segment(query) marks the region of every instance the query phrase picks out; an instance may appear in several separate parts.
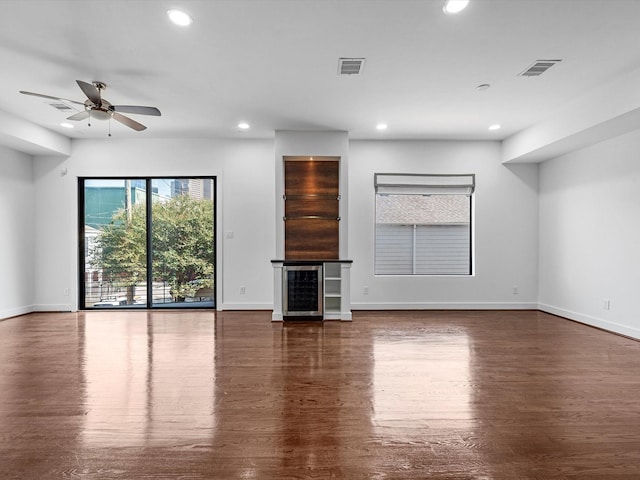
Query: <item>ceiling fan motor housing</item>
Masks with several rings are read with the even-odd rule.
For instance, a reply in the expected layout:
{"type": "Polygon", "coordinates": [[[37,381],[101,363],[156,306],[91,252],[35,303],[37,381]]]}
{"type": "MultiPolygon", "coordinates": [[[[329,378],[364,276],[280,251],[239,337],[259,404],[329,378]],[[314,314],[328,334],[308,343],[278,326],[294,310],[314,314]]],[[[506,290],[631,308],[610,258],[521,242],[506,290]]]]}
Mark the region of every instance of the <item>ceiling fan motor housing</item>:
{"type": "Polygon", "coordinates": [[[91,100],[85,100],[85,110],[91,114],[91,119],[102,120],[107,120],[112,118],[114,110],[113,109],[111,103],[106,100],[102,99],[99,105],[94,104],[91,100]]]}

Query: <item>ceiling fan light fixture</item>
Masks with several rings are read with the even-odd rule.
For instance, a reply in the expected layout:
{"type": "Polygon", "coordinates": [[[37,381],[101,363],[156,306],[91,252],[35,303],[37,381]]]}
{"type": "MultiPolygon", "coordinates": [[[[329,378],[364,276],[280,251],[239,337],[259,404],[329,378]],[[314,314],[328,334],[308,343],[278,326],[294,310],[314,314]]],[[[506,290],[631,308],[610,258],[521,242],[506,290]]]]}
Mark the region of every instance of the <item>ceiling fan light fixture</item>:
{"type": "Polygon", "coordinates": [[[465,9],[468,6],[469,0],[446,0],[443,6],[443,12],[448,15],[454,15],[459,13],[465,9]]]}
{"type": "Polygon", "coordinates": [[[171,9],[167,11],[168,18],[175,24],[179,26],[188,26],[193,23],[193,19],[190,15],[183,11],[175,9],[171,9]]]}
{"type": "Polygon", "coordinates": [[[97,120],[107,120],[111,118],[112,117],[112,113],[108,111],[100,110],[96,109],[92,109],[90,113],[91,114],[91,118],[97,120]]]}

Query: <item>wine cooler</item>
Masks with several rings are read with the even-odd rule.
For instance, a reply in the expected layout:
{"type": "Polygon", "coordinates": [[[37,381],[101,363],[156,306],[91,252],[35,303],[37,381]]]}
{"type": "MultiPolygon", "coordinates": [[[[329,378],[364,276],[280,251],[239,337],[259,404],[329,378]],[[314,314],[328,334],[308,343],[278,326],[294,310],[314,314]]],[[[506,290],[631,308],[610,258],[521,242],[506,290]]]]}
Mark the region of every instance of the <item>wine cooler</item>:
{"type": "Polygon", "coordinates": [[[318,317],[322,320],[323,312],[323,286],[322,265],[304,265],[286,266],[283,267],[283,314],[285,318],[293,318],[318,317]]]}

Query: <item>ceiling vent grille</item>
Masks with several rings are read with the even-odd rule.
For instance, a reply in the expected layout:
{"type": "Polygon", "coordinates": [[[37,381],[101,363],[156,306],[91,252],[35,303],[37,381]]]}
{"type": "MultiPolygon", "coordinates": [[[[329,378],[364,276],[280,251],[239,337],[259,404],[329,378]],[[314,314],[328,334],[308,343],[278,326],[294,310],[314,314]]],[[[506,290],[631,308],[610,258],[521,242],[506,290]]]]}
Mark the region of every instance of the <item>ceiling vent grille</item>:
{"type": "Polygon", "coordinates": [[[57,109],[57,110],[65,112],[69,112],[71,111],[75,112],[76,110],[64,103],[49,103],[52,107],[57,109]]]}
{"type": "Polygon", "coordinates": [[[365,58],[339,58],[338,75],[360,75],[364,66],[365,58]]]}
{"type": "Polygon", "coordinates": [[[525,77],[532,77],[539,76],[546,72],[547,70],[561,61],[559,58],[554,60],[538,60],[528,67],[522,72],[518,75],[525,77]]]}

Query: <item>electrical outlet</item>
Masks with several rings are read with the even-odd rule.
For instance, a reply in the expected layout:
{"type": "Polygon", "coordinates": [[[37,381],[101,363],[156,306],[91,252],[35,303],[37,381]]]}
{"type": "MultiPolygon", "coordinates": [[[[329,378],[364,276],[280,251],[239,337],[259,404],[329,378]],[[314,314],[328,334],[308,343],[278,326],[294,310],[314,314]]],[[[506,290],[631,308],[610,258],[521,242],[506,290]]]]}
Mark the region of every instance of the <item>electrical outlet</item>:
{"type": "Polygon", "coordinates": [[[519,288],[518,286],[514,286],[513,285],[512,290],[513,295],[518,295],[519,293],[519,288]]]}
{"type": "Polygon", "coordinates": [[[368,295],[369,293],[369,287],[367,286],[366,285],[363,289],[363,293],[364,295],[368,295]]]}
{"type": "Polygon", "coordinates": [[[244,286],[240,286],[240,294],[242,295],[246,294],[246,287],[244,286]]]}
{"type": "Polygon", "coordinates": [[[70,291],[68,287],[67,287],[63,289],[63,294],[64,296],[68,296],[70,295],[70,291]]]}
{"type": "Polygon", "coordinates": [[[606,310],[610,310],[610,301],[609,299],[605,299],[604,301],[603,299],[603,309],[606,310]]]}

